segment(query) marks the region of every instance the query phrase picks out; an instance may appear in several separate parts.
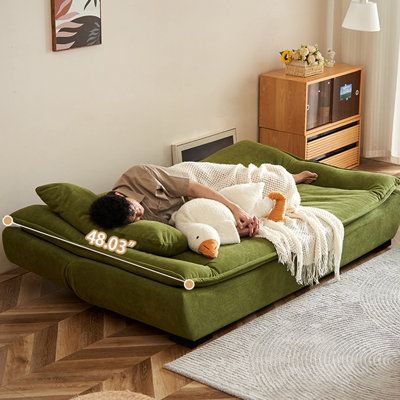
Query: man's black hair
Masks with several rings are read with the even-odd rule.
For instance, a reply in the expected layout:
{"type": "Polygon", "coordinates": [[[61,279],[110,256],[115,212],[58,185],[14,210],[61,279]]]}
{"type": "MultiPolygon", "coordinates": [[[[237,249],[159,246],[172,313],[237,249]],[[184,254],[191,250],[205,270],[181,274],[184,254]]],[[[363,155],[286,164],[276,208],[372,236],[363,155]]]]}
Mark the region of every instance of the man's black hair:
{"type": "Polygon", "coordinates": [[[100,197],[91,204],[90,211],[90,218],[95,224],[105,229],[109,229],[129,224],[129,217],[132,213],[130,202],[125,197],[117,195],[113,192],[110,192],[105,195],[100,197]]]}

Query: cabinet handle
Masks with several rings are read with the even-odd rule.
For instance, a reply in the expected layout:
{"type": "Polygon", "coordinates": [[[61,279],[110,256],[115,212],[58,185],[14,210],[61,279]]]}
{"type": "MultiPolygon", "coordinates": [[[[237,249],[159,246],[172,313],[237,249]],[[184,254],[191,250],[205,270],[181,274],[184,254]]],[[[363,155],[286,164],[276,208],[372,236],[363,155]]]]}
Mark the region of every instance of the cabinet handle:
{"type": "Polygon", "coordinates": [[[309,103],[308,105],[307,103],[306,110],[309,111],[310,107],[309,103]]]}
{"type": "Polygon", "coordinates": [[[355,92],[356,96],[358,96],[360,92],[359,92],[358,88],[355,92]]]}

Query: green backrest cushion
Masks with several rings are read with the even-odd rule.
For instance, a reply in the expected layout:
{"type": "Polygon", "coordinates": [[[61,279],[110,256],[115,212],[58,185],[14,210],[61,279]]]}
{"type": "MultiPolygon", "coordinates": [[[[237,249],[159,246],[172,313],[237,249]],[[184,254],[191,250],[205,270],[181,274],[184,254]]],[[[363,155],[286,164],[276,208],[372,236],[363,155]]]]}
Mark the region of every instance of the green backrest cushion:
{"type": "Polygon", "coordinates": [[[234,164],[240,163],[246,165],[252,163],[256,165],[260,165],[266,163],[281,165],[293,174],[306,170],[312,171],[318,173],[318,178],[314,185],[322,187],[326,187],[350,190],[367,190],[372,192],[381,200],[387,198],[400,184],[400,178],[382,174],[360,171],[339,168],[314,161],[304,160],[273,147],[249,141],[242,141],[225,148],[211,155],[204,160],[208,162],[234,164]]]}
{"type": "Polygon", "coordinates": [[[90,218],[89,213],[90,206],[98,196],[89,190],[70,183],[53,183],[38,187],[36,191],[39,196],[48,206],[51,210],[78,230],[84,235],[88,234],[91,230],[96,229],[106,232],[109,238],[112,235],[129,240],[135,240],[138,242],[134,249],[163,256],[174,256],[187,250],[187,241],[185,235],[173,227],[159,222],[151,221],[140,221],[121,227],[107,230],[100,228],[93,223],[90,218]]]}

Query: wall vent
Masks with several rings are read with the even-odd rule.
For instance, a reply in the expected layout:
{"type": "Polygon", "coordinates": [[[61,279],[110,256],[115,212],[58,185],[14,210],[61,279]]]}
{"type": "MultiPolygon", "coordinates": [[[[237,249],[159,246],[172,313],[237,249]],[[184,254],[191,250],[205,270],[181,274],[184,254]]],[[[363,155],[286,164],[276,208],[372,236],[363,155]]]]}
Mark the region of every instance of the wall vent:
{"type": "Polygon", "coordinates": [[[209,134],[198,138],[183,142],[177,143],[172,145],[172,160],[174,164],[186,161],[200,161],[219,150],[237,142],[236,129],[234,128],[229,130],[214,134],[209,134]]]}

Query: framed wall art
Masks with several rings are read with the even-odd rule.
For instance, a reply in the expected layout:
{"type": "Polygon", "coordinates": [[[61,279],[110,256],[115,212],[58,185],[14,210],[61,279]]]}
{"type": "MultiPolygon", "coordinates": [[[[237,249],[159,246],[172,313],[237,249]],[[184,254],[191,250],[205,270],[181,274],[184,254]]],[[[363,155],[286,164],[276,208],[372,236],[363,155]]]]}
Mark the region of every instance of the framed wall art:
{"type": "Polygon", "coordinates": [[[101,44],[102,40],[101,17],[101,0],[51,0],[52,16],[52,29],[53,51],[60,51],[80,47],[91,46],[101,44]]]}

